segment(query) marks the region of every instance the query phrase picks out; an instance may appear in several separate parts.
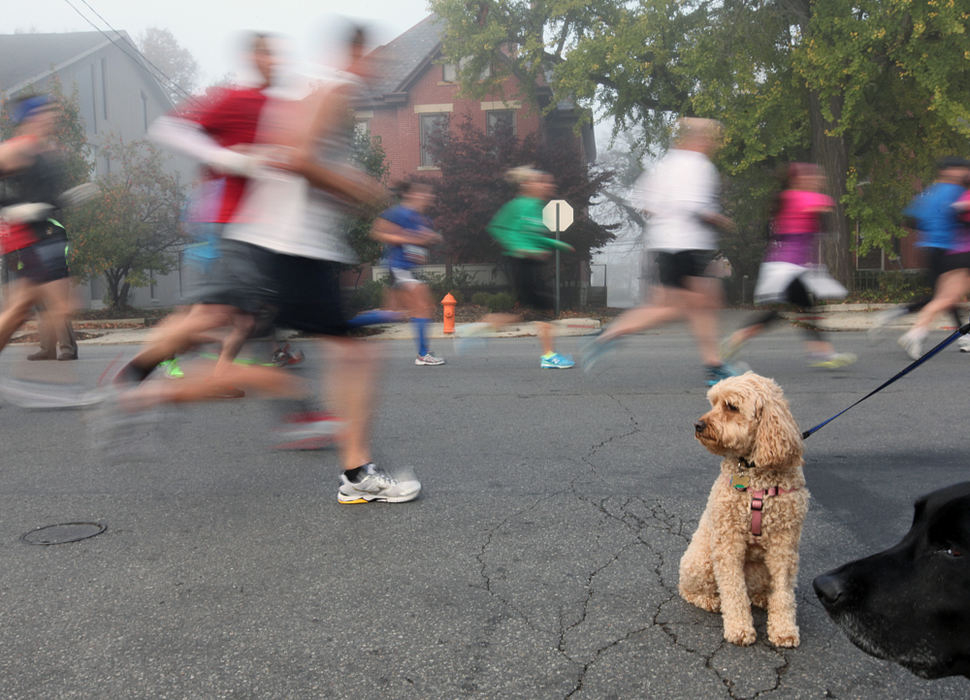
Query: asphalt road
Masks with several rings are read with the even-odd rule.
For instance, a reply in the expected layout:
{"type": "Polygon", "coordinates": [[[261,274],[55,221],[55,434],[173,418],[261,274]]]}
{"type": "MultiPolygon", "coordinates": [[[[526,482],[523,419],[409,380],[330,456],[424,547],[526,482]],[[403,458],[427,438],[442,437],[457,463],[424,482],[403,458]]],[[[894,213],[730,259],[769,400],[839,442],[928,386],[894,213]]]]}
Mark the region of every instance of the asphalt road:
{"type": "MultiPolygon", "coordinates": [[[[807,439],[806,472],[813,499],[802,542],[798,600],[802,645],[793,651],[767,645],[764,615],[755,613],[759,642],[747,649],[722,643],[720,618],[685,604],[676,594],[677,567],[719,465],[691,436],[694,419],[707,409],[702,373],[685,330],[678,328],[633,338],[591,377],[572,371],[539,371],[535,339],[493,340],[483,354],[455,358],[448,342],[436,343],[448,366],[415,368],[409,341],[379,341],[387,358],[375,437],[377,459],[391,469],[412,469],[424,483],[423,497],[408,505],[338,506],[335,455],[270,451],[276,409],[267,402],[235,400],[164,412],[138,432],[129,457],[111,461],[90,444],[92,411],[26,411],[7,404],[0,409],[4,464],[0,481],[0,698],[458,698],[916,698],[967,697],[966,679],[926,681],[856,650],[830,623],[810,589],[814,575],[896,542],[908,528],[915,496],[966,478],[967,376],[970,357],[952,349],[807,439]],[[20,536],[43,525],[90,520],[108,525],[104,534],[69,545],[31,546],[20,536]]],[[[894,342],[871,346],[862,333],[837,333],[837,345],[860,354],[859,364],[835,373],[808,369],[795,331],[781,330],[755,342],[745,357],[754,369],[781,382],[803,429],[826,419],[907,364],[894,342]]],[[[77,363],[46,363],[43,372],[72,374],[92,387],[111,359],[134,348],[85,346],[77,363]]],[[[22,360],[28,349],[13,346],[0,359],[2,374],[42,371],[22,360]]],[[[568,338],[560,350],[575,353],[583,339],[568,338]]],[[[319,362],[315,348],[305,343],[311,366],[319,362]]]]}

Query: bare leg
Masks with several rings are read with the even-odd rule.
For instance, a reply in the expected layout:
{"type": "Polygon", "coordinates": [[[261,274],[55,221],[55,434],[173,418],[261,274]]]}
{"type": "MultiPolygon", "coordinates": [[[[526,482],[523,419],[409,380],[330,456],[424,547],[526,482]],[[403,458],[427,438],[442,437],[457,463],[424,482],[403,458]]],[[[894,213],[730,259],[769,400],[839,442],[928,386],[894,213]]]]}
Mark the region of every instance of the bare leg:
{"type": "Polygon", "coordinates": [[[541,343],[543,356],[554,352],[554,329],[552,324],[547,322],[537,322],[537,327],[538,335],[541,343]]]}
{"type": "Polygon", "coordinates": [[[698,277],[687,278],[688,290],[676,290],[698,345],[698,350],[705,365],[716,366],[722,363],[717,343],[718,333],[717,313],[721,307],[722,287],[720,280],[712,278],[698,277]]]}
{"type": "Polygon", "coordinates": [[[330,353],[326,381],[330,406],[336,417],[344,422],[345,427],[339,446],[341,469],[348,470],[359,467],[371,461],[370,442],[370,430],[379,368],[377,350],[374,344],[352,339],[341,338],[330,341],[330,353]]]}
{"type": "Polygon", "coordinates": [[[8,285],[5,297],[9,300],[0,314],[0,349],[5,348],[13,334],[17,331],[27,318],[31,310],[40,296],[38,286],[31,282],[24,280],[19,280],[8,285]]]}

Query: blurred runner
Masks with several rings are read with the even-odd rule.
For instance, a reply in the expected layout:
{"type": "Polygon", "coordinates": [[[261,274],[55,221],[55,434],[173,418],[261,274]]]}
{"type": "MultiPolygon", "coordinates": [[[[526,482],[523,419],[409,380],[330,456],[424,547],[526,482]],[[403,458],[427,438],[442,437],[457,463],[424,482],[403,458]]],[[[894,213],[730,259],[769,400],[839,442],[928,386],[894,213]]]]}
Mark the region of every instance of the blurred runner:
{"type": "MultiPolygon", "coordinates": [[[[965,191],[965,182],[970,171],[970,161],[960,157],[948,156],[937,162],[937,173],[933,183],[911,201],[903,211],[908,226],[915,228],[918,233],[916,245],[922,253],[927,283],[930,289],[929,295],[912,302],[880,313],[876,318],[874,326],[868,334],[874,339],[886,325],[907,314],[920,312],[934,298],[940,278],[946,270],[946,259],[961,226],[953,206],[965,191]]],[[[922,355],[922,344],[926,334],[922,326],[911,333],[904,334],[898,342],[912,359],[916,359],[922,355]]],[[[965,336],[958,341],[960,349],[965,352],[970,351],[970,339],[965,336]]],[[[950,309],[956,328],[962,324],[957,307],[950,309]]]]}
{"type": "Polygon", "coordinates": [[[647,248],[655,255],[660,282],[651,289],[648,303],[626,311],[607,327],[587,349],[583,359],[584,370],[589,371],[603,354],[622,336],[685,318],[689,324],[705,367],[708,386],[736,373],[731,367],[723,362],[718,349],[718,313],[723,305],[723,286],[711,267],[717,252],[716,230],[732,230],[733,222],[721,212],[718,197],[720,187],[718,173],[710,158],[720,146],[721,124],[711,119],[683,118],[679,121],[676,143],[652,172],[644,174],[634,187],[633,204],[647,215],[647,248]]]}
{"type": "Polygon", "coordinates": [[[414,268],[428,261],[427,247],[442,240],[441,236],[433,231],[430,222],[424,213],[433,201],[434,196],[432,187],[428,184],[403,181],[395,187],[401,203],[383,212],[376,221],[371,234],[374,239],[385,244],[385,259],[391,279],[391,309],[406,309],[416,330],[417,354],[414,364],[421,366],[439,366],[445,364],[445,360],[436,356],[430,351],[427,337],[428,327],[434,315],[434,305],[427,285],[413,275],[414,268]]]}
{"type": "Polygon", "coordinates": [[[64,227],[54,218],[64,201],[65,189],[60,157],[54,137],[59,111],[57,104],[45,94],[22,99],[14,106],[15,136],[0,144],[0,173],[2,188],[2,208],[0,212],[0,248],[5,256],[6,267],[12,278],[4,294],[4,307],[0,317],[0,349],[6,346],[14,332],[24,323],[35,307],[41,307],[41,325],[62,336],[65,346],[71,341],[66,335],[70,316],[75,306],[66,259],[67,236],[64,227]]]}
{"type": "MultiPolygon", "coordinates": [[[[555,193],[555,182],[550,174],[530,167],[522,166],[507,171],[506,179],[518,186],[518,196],[503,206],[492,219],[488,226],[488,231],[502,247],[506,256],[516,297],[520,304],[540,314],[544,320],[537,323],[542,352],[540,359],[540,369],[570,369],[576,364],[571,357],[556,352],[554,346],[554,330],[551,322],[554,312],[554,297],[546,282],[547,264],[553,249],[572,251],[572,245],[544,235],[549,232],[542,221],[542,210],[546,203],[555,193]]],[[[489,313],[478,322],[460,327],[457,332],[460,338],[468,338],[521,321],[523,315],[511,313],[489,313]]]]}
{"type": "MultiPolygon", "coordinates": [[[[831,369],[842,367],[856,361],[856,355],[849,353],[837,353],[810,316],[817,298],[844,298],[848,291],[818,266],[815,253],[821,231],[821,215],[833,211],[835,201],[823,193],[826,186],[825,176],[817,165],[808,163],[794,163],[788,166],[783,187],[777,196],[772,217],[772,233],[764,261],[761,266],[754,296],[756,303],[786,302],[796,307],[802,314],[800,321],[806,333],[806,343],[810,366],[831,369]]],[[[756,315],[724,342],[723,357],[729,360],[738,353],[742,346],[772,325],[783,319],[779,311],[773,309],[756,315]]]]}

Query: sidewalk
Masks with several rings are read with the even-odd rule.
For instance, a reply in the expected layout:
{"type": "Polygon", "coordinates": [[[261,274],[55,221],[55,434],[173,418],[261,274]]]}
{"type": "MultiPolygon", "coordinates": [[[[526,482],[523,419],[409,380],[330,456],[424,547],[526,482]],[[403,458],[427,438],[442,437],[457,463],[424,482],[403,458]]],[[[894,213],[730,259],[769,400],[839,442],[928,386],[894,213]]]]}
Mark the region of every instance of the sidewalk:
{"type": "MultiPolygon", "coordinates": [[[[80,345],[135,344],[143,343],[152,330],[144,326],[144,320],[135,318],[105,321],[89,320],[75,321],[75,329],[98,335],[79,341],[80,345]]],[[[863,331],[873,327],[877,313],[895,306],[890,304],[837,304],[824,307],[824,312],[818,316],[824,329],[834,331],[863,331]]],[[[596,334],[603,325],[598,318],[567,318],[557,322],[557,335],[562,336],[582,336],[596,334]]],[[[365,337],[372,340],[413,338],[413,330],[410,323],[374,325],[378,333],[365,337]]],[[[750,308],[730,308],[723,311],[721,327],[724,333],[739,326],[744,319],[755,311],[750,308]]],[[[537,336],[535,323],[525,322],[488,335],[500,338],[537,336]]],[[[915,319],[914,315],[908,315],[890,322],[887,329],[902,331],[910,327],[915,319]]],[[[940,314],[933,330],[954,330],[952,319],[940,314]]],[[[438,339],[452,336],[443,333],[443,323],[434,323],[429,326],[430,337],[438,339]]],[[[30,322],[16,336],[35,331],[34,323],[30,322]]],[[[960,314],[966,316],[968,309],[964,308],[960,314]]]]}

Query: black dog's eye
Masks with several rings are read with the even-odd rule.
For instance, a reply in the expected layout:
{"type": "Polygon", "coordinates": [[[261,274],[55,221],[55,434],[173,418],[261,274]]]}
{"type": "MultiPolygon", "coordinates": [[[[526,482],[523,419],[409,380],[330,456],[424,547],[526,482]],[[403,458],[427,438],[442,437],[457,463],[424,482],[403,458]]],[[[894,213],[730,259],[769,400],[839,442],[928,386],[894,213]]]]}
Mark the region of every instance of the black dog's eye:
{"type": "Polygon", "coordinates": [[[948,556],[956,558],[964,556],[962,550],[951,544],[952,545],[947,545],[942,549],[943,553],[948,556]]]}

